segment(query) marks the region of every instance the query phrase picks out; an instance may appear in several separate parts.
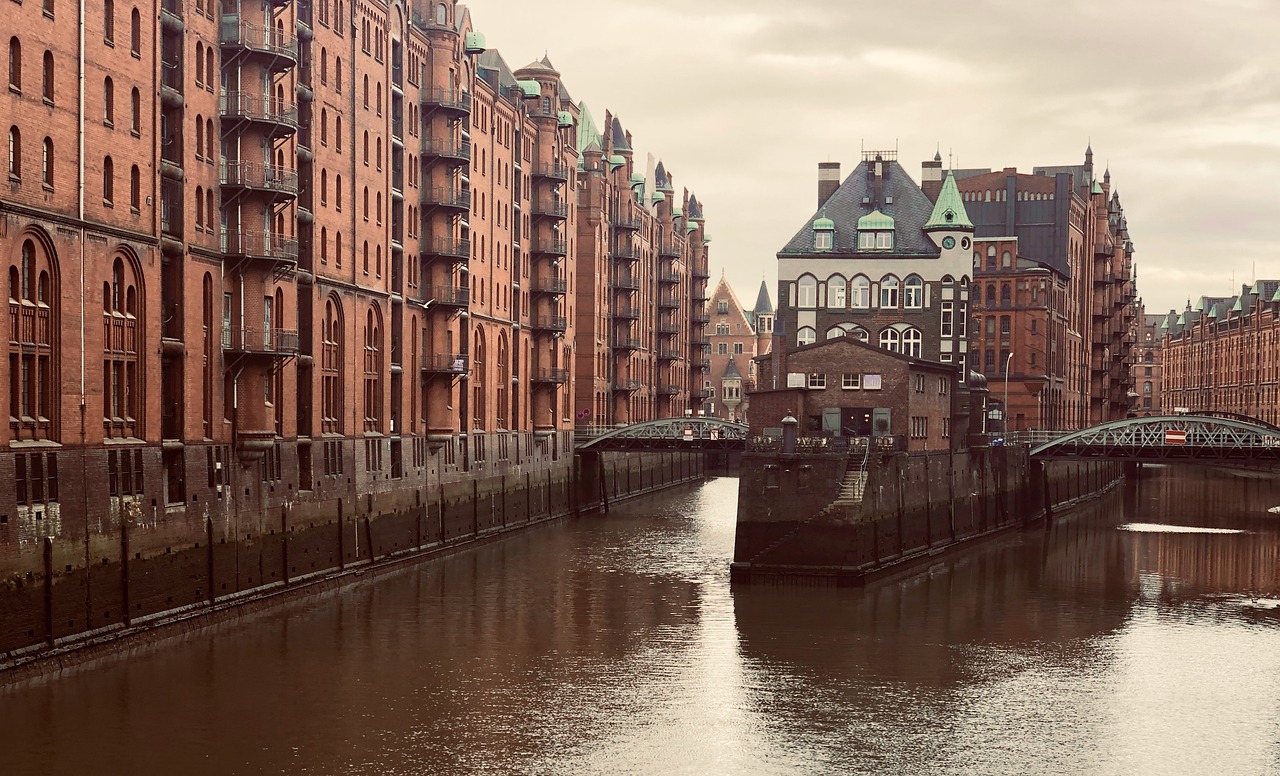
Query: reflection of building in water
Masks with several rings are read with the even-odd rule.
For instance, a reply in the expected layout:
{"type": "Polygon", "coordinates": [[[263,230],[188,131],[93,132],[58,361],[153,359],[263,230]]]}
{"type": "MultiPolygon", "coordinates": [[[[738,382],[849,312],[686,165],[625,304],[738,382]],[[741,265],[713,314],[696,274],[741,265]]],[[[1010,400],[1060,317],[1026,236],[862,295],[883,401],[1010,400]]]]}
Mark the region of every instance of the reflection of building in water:
{"type": "Polygon", "coordinates": [[[1152,532],[1124,532],[1130,582],[1138,582],[1142,576],[1155,572],[1166,580],[1161,597],[1189,597],[1202,592],[1268,594],[1280,592],[1280,533],[1211,534],[1152,532]]]}

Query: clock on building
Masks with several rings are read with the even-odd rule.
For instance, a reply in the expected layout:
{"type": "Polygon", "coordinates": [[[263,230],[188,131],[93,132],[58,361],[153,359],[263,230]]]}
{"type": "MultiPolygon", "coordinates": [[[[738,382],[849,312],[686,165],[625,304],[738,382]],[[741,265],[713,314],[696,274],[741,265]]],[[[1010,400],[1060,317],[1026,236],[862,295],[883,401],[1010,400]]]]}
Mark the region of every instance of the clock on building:
{"type": "Polygon", "coordinates": [[[942,247],[949,250],[954,248],[956,242],[954,237],[948,236],[943,239],[942,243],[942,247]]]}

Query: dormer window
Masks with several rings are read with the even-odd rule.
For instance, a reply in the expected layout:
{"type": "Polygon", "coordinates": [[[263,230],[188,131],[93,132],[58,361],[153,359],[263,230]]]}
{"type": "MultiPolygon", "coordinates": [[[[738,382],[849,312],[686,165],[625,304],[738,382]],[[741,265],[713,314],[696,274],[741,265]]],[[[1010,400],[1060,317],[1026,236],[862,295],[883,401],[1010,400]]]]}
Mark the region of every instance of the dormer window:
{"type": "Polygon", "coordinates": [[[814,235],[814,242],[815,250],[820,251],[830,251],[833,246],[833,236],[832,232],[826,231],[816,231],[814,235]]]}
{"type": "Polygon", "coordinates": [[[817,217],[812,223],[814,238],[814,247],[815,251],[824,252],[831,251],[834,246],[834,237],[835,225],[833,220],[826,218],[825,211],[817,217]]]}
{"type": "Polygon", "coordinates": [[[860,251],[881,250],[892,250],[894,246],[894,237],[895,223],[893,218],[877,209],[868,214],[861,217],[858,221],[858,246],[860,251]]]}

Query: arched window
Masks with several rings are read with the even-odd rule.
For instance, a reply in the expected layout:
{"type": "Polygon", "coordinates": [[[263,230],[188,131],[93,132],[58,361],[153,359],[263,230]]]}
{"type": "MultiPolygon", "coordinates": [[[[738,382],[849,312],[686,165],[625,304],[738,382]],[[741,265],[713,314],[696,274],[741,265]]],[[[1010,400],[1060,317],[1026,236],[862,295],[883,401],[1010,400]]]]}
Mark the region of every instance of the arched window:
{"type": "MultiPolygon", "coordinates": [[[[367,110],[369,106],[369,79],[367,74],[363,76],[362,85],[362,107],[367,110]]],[[[367,153],[366,155],[366,162],[367,160],[367,153]]]]}
{"type": "Polygon", "coordinates": [[[363,188],[362,197],[362,214],[363,220],[368,221],[369,217],[369,190],[367,186],[363,188]]]}
{"type": "Polygon", "coordinates": [[[195,224],[197,231],[203,230],[204,224],[204,195],[202,186],[197,186],[195,190],[195,224]]]}
{"type": "Polygon", "coordinates": [[[59,386],[58,379],[56,338],[59,332],[58,309],[59,289],[56,262],[45,241],[33,235],[21,241],[21,248],[9,267],[9,397],[9,415],[21,422],[11,425],[13,440],[56,439],[59,386]]]}
{"type": "Polygon", "coordinates": [[[901,346],[900,351],[905,355],[916,358],[920,358],[922,349],[922,334],[917,328],[909,328],[901,334],[901,346]]]}
{"type": "Polygon", "coordinates": [[[369,134],[367,130],[363,134],[363,141],[362,145],[363,151],[362,153],[363,157],[363,163],[367,166],[369,163],[369,134]]]}
{"type": "Polygon", "coordinates": [[[109,76],[104,79],[103,96],[103,122],[109,126],[114,124],[114,89],[112,80],[109,76]]]}
{"type": "Polygon", "coordinates": [[[923,293],[924,285],[922,279],[917,275],[911,275],[906,280],[904,284],[904,308],[909,309],[919,309],[923,307],[923,293]]]}
{"type": "Polygon", "coordinates": [[[342,209],[342,202],[343,196],[341,175],[335,175],[335,204],[336,210],[341,211],[342,209]]]}
{"type": "Polygon", "coordinates": [[[203,158],[204,146],[204,121],[202,116],[197,115],[195,123],[195,156],[198,160],[203,158]]]}
{"type": "Polygon", "coordinates": [[[985,303],[988,308],[993,308],[996,304],[995,284],[988,284],[986,287],[985,303]]]}
{"type": "Polygon", "coordinates": [[[343,244],[342,233],[339,231],[335,233],[335,243],[334,260],[336,268],[341,269],[342,265],[342,260],[344,256],[343,249],[343,244]]]}
{"type": "Polygon", "coordinates": [[[8,136],[8,173],[11,178],[21,178],[21,134],[19,128],[15,125],[10,128],[8,136]]]}
{"type": "Polygon", "coordinates": [[[898,331],[892,328],[887,328],[882,330],[879,336],[879,346],[884,349],[896,352],[900,350],[900,336],[898,331]]]}
{"type": "Polygon", "coordinates": [[[497,380],[496,403],[497,425],[498,429],[505,429],[509,427],[507,411],[508,407],[508,390],[510,382],[509,359],[507,337],[505,333],[500,331],[498,336],[497,353],[497,380]]]}
{"type": "Polygon", "coordinates": [[[212,163],[216,158],[214,152],[214,144],[215,136],[212,118],[206,119],[206,130],[205,134],[206,146],[205,154],[206,160],[212,163]]]}
{"type": "Polygon", "coordinates": [[[377,116],[381,116],[383,112],[383,95],[381,82],[376,84],[376,98],[375,107],[377,116]]]}
{"type": "Polygon", "coordinates": [[[370,266],[369,257],[369,245],[368,241],[364,241],[363,246],[363,255],[362,272],[364,275],[368,275],[370,266]]]}
{"type": "Polygon", "coordinates": [[[801,276],[797,282],[797,308],[802,309],[812,309],[816,307],[816,302],[817,282],[814,276],[806,274],[801,276]]]}
{"type": "Polygon", "coordinates": [[[20,92],[22,87],[22,66],[21,45],[18,38],[15,36],[10,38],[9,49],[9,66],[8,83],[10,88],[20,92]]]}
{"type": "Polygon", "coordinates": [[[1003,251],[1001,255],[1001,268],[1011,268],[1012,264],[1012,259],[1010,251],[1003,251]]]}
{"type": "Polygon", "coordinates": [[[442,3],[440,3],[435,6],[435,14],[434,23],[438,26],[446,25],[446,6],[442,3]]]}
{"type": "Polygon", "coordinates": [[[131,91],[131,100],[130,105],[131,109],[130,128],[135,135],[140,134],[141,128],[141,115],[140,94],[139,89],[135,87],[131,91]]]}
{"type": "Polygon", "coordinates": [[[214,50],[213,46],[208,46],[205,51],[206,63],[206,87],[211,93],[217,85],[217,71],[214,64],[214,50]]]}
{"type": "Polygon", "coordinates": [[[328,201],[328,184],[327,169],[322,169],[320,189],[320,202],[322,206],[326,206],[328,201]]]}
{"type": "Polygon", "coordinates": [[[1143,357],[1143,362],[1146,364],[1153,364],[1153,354],[1151,351],[1147,351],[1143,357]]]}
{"type": "Polygon", "coordinates": [[[895,309],[899,306],[899,281],[897,277],[893,275],[885,275],[880,282],[880,308],[895,309]]]}
{"type": "Polygon", "coordinates": [[[825,335],[825,339],[832,339],[846,336],[847,332],[841,325],[836,325],[828,328],[825,335]]]}
{"type": "Polygon", "coordinates": [[[871,305],[871,300],[870,295],[871,285],[869,279],[863,275],[858,275],[853,278],[851,289],[851,306],[855,309],[868,309],[871,305]]]}
{"type": "Polygon", "coordinates": [[[987,270],[994,270],[996,267],[996,249],[994,245],[988,245],[986,253],[987,257],[986,266],[987,270]]]}
{"type": "Polygon", "coordinates": [[[131,23],[130,46],[131,53],[136,56],[140,56],[141,50],[141,30],[140,15],[138,9],[134,8],[131,13],[131,23]]]}
{"type": "Polygon", "coordinates": [[[320,58],[320,81],[321,85],[328,85],[328,62],[327,49],[322,47],[320,58]]]}
{"type": "Polygon", "coordinates": [[[103,363],[103,406],[104,434],[108,437],[136,438],[141,436],[143,415],[140,404],[143,395],[140,389],[142,373],[142,311],[140,307],[140,276],[131,258],[118,253],[113,262],[109,281],[104,282],[103,309],[104,350],[103,363]]]}
{"type": "MultiPolygon", "coordinates": [[[[342,61],[341,57],[335,57],[335,66],[334,70],[335,82],[335,88],[338,93],[341,93],[343,89],[343,80],[342,61]]],[[[341,8],[341,3],[336,7],[341,8]]]]}
{"type": "Polygon", "coordinates": [[[382,320],[378,307],[374,305],[366,312],[365,341],[364,346],[365,432],[381,432],[383,402],[381,386],[382,364],[382,320]]]}
{"type": "Polygon", "coordinates": [[[376,152],[375,161],[377,170],[381,171],[383,166],[382,159],[382,141],[379,136],[376,140],[376,152]]]}
{"type": "Polygon", "coordinates": [[[141,188],[140,171],[137,165],[132,165],[130,173],[130,205],[132,210],[139,211],[141,204],[141,188]]]}
{"type": "Polygon", "coordinates": [[[44,146],[41,147],[40,162],[41,177],[44,178],[45,185],[48,189],[54,187],[54,140],[46,136],[44,146]]]}
{"type": "Polygon", "coordinates": [[[46,50],[43,57],[43,87],[42,92],[45,102],[52,104],[54,100],[54,84],[55,80],[53,56],[51,52],[46,50]]]}
{"type": "Polygon", "coordinates": [[[377,245],[375,252],[375,275],[380,278],[382,275],[383,266],[381,245],[377,245]]]}
{"type": "MultiPolygon", "coordinates": [[[[473,429],[478,430],[485,430],[486,409],[485,402],[487,394],[487,375],[485,367],[486,351],[486,343],[484,333],[481,327],[477,326],[474,330],[471,346],[473,362],[470,378],[472,385],[472,402],[471,411],[473,429]]],[[[547,359],[554,362],[554,353],[547,359]]]]}
{"type": "Polygon", "coordinates": [[[1008,282],[1001,285],[1000,296],[1000,301],[1002,306],[1009,306],[1011,303],[1011,286],[1008,282]]]}
{"type": "Polygon", "coordinates": [[[716,335],[721,336],[727,336],[730,332],[728,323],[717,323],[716,328],[716,335]]]}
{"type": "Polygon", "coordinates": [[[320,260],[322,265],[327,264],[328,258],[328,242],[327,227],[322,227],[320,238],[320,260]]]}
{"type": "Polygon", "coordinates": [[[827,308],[832,309],[844,310],[846,306],[846,281],[844,277],[840,275],[832,275],[827,282],[827,308]]]}
{"type": "Polygon", "coordinates": [[[114,183],[114,175],[113,164],[111,156],[104,157],[103,168],[102,193],[104,204],[110,205],[113,201],[114,183]]]}
{"type": "Polygon", "coordinates": [[[328,121],[327,110],[326,108],[322,108],[320,119],[320,142],[322,146],[328,146],[328,121]]]}
{"type": "Polygon", "coordinates": [[[375,212],[376,223],[381,226],[383,217],[382,203],[383,205],[382,194],[380,191],[376,193],[375,212]]]}
{"type": "Polygon", "coordinates": [[[847,335],[865,343],[869,341],[869,335],[868,331],[860,326],[846,324],[845,327],[847,335]]]}
{"type": "Polygon", "coordinates": [[[1144,395],[1150,396],[1153,391],[1153,385],[1152,381],[1144,381],[1143,386],[1143,391],[1144,395]]]}
{"type": "Polygon", "coordinates": [[[801,346],[811,344],[816,341],[816,330],[811,327],[800,327],[797,332],[797,345],[801,346]]]}
{"type": "Polygon", "coordinates": [[[332,294],[326,301],[321,334],[321,364],[322,398],[321,426],[324,433],[342,433],[344,426],[342,375],[344,371],[344,330],[340,300],[332,294]]]}
{"type": "Polygon", "coordinates": [[[215,217],[215,209],[217,207],[214,188],[210,188],[206,193],[206,227],[210,234],[216,234],[215,230],[217,226],[217,221],[215,217]]]}
{"type": "Polygon", "coordinates": [[[343,134],[342,129],[342,116],[339,114],[335,116],[335,124],[334,141],[335,149],[338,154],[342,153],[343,134]]]}
{"type": "Polygon", "coordinates": [[[202,42],[197,41],[195,52],[195,81],[198,86],[203,86],[204,82],[204,48],[202,42]]]}

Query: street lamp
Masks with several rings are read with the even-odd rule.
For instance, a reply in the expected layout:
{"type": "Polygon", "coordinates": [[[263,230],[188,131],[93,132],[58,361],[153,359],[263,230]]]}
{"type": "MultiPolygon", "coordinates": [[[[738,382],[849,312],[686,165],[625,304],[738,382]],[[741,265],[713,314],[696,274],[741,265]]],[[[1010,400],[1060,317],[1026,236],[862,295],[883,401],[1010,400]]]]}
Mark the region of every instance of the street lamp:
{"type": "Polygon", "coordinates": [[[1008,398],[1008,385],[1010,366],[1014,353],[1013,351],[1010,351],[1006,359],[1004,382],[1004,397],[1003,420],[1004,418],[1003,429],[1004,433],[1008,434],[1008,417],[1009,413],[1008,398]]]}

